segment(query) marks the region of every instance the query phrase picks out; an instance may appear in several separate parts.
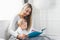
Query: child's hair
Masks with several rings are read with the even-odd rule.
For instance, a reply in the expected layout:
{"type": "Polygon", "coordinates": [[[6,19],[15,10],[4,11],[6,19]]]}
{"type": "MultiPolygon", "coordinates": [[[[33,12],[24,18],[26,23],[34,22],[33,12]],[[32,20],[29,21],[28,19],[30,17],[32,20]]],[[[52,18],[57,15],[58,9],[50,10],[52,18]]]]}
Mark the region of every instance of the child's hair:
{"type": "Polygon", "coordinates": [[[18,27],[22,25],[24,20],[26,22],[28,22],[24,19],[20,19],[19,21],[18,19],[17,25],[18,23],[18,27]]]}
{"type": "Polygon", "coordinates": [[[22,21],[22,20],[18,20],[17,24],[19,28],[20,25],[21,27],[22,21]]]}

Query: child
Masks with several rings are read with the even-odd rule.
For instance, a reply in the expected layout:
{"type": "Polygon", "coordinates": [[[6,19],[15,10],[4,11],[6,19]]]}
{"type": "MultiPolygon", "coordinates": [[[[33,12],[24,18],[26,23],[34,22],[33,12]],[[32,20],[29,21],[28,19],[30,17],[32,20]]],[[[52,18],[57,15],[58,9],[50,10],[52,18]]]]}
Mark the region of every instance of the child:
{"type": "Polygon", "coordinates": [[[24,39],[24,35],[25,36],[27,37],[28,33],[27,29],[26,31],[27,27],[27,21],[26,20],[22,18],[22,19],[19,20],[17,24],[18,24],[18,27],[16,31],[19,35],[20,33],[22,38],[19,39],[24,39]]]}

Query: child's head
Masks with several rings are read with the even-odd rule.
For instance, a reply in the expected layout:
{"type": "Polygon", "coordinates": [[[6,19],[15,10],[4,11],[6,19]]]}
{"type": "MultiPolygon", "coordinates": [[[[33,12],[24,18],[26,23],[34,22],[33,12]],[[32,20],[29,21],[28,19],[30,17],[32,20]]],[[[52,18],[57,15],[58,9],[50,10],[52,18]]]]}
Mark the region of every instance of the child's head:
{"type": "Polygon", "coordinates": [[[22,28],[21,29],[25,30],[26,28],[27,30],[27,21],[24,19],[20,19],[18,22],[18,26],[22,28]]]}

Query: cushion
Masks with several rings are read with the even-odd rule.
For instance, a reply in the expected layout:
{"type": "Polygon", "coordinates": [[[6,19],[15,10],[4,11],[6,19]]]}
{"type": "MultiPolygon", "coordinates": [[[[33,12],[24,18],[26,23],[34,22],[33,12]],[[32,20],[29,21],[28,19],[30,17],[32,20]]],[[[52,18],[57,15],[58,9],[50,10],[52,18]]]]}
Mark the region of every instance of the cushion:
{"type": "Polygon", "coordinates": [[[10,21],[6,20],[0,20],[0,38],[6,39],[7,37],[8,39],[8,31],[7,33],[8,30],[7,29],[9,25],[10,21]]]}
{"type": "Polygon", "coordinates": [[[4,40],[6,39],[0,38],[0,40],[4,40]]]}

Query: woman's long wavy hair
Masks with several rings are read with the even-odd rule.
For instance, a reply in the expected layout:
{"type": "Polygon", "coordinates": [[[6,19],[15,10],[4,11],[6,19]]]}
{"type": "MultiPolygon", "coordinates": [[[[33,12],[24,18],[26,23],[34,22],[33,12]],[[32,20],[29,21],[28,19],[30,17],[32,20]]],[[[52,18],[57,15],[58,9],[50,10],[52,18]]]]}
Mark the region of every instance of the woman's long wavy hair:
{"type": "MultiPolygon", "coordinates": [[[[24,18],[27,22],[27,29],[25,30],[29,31],[32,25],[32,9],[32,5],[28,3],[26,3],[23,8],[22,11],[26,5],[27,6],[30,8],[31,8],[31,11],[29,15],[24,17],[24,18]]],[[[21,16],[21,15],[20,14],[20,16],[21,16]]]]}

